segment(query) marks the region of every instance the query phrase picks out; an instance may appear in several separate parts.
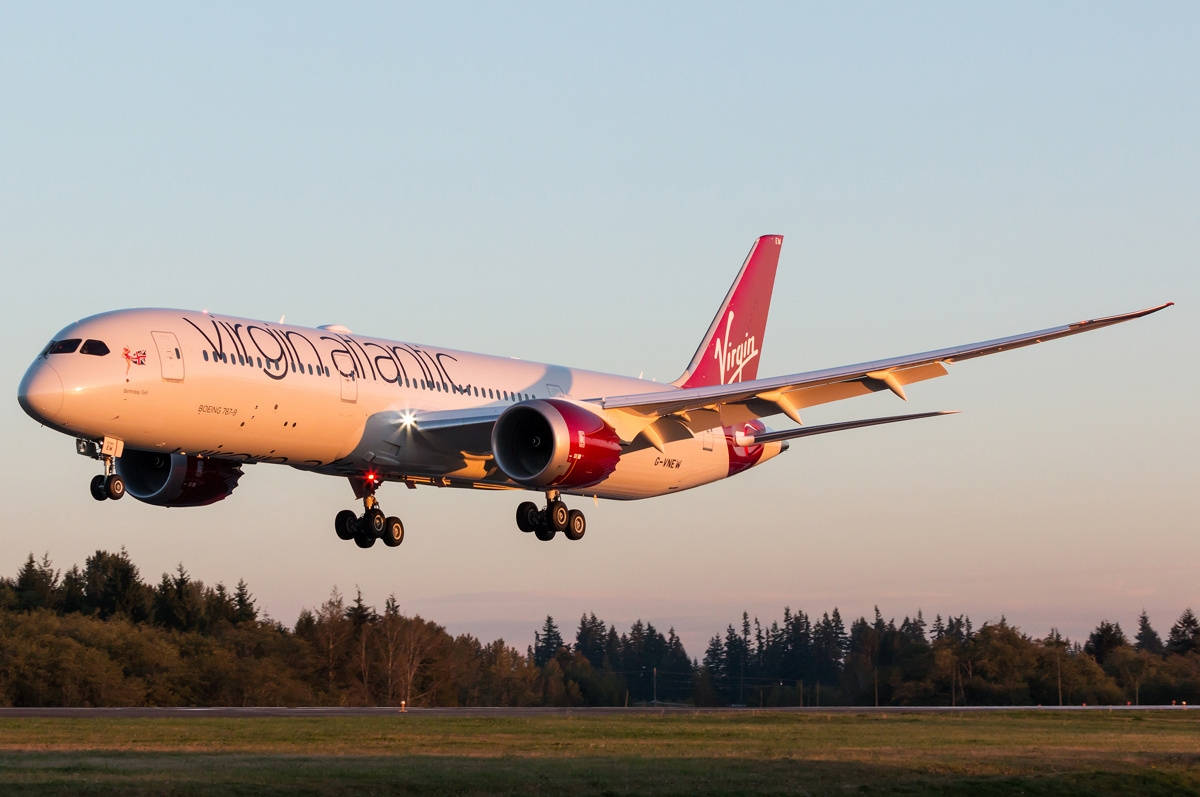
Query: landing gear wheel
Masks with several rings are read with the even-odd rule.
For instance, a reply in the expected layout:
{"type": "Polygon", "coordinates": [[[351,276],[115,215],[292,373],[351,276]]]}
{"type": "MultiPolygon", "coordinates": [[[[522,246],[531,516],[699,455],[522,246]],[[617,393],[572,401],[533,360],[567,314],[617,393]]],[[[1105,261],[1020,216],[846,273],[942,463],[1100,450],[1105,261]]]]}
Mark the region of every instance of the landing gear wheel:
{"type": "Polygon", "coordinates": [[[357,532],[357,517],[353,511],[349,510],[341,510],[335,517],[334,526],[338,537],[343,540],[352,540],[357,532]]]}
{"type": "Polygon", "coordinates": [[[516,512],[516,520],[519,530],[523,532],[532,532],[539,526],[539,511],[537,506],[532,502],[526,501],[519,504],[516,512]]]}
{"type": "Polygon", "coordinates": [[[372,547],[375,544],[377,537],[368,533],[364,533],[360,532],[353,537],[354,541],[357,546],[364,549],[372,547]]]}
{"type": "Polygon", "coordinates": [[[118,500],[124,496],[126,490],[126,486],[122,477],[114,473],[105,478],[104,486],[108,497],[113,500],[118,500]]]}
{"type": "Polygon", "coordinates": [[[386,517],[384,530],[382,536],[383,541],[387,546],[392,547],[398,546],[403,542],[404,536],[404,528],[400,519],[396,517],[386,517]]]}
{"type": "Polygon", "coordinates": [[[584,514],[578,510],[570,510],[568,514],[568,519],[566,528],[564,534],[568,540],[577,541],[583,537],[586,529],[586,520],[584,514]]]}
{"type": "Polygon", "coordinates": [[[92,497],[98,501],[103,501],[108,499],[108,493],[106,487],[106,476],[98,474],[92,478],[89,489],[92,497]]]}
{"type": "Polygon", "coordinates": [[[383,534],[387,519],[383,512],[377,507],[373,507],[364,514],[362,522],[364,532],[378,538],[383,534]]]}
{"type": "Polygon", "coordinates": [[[554,531],[563,531],[567,528],[569,516],[569,511],[566,505],[560,500],[555,500],[550,502],[546,512],[547,525],[554,531]]]}
{"type": "Polygon", "coordinates": [[[534,532],[537,539],[546,542],[553,540],[557,532],[555,529],[542,526],[537,527],[534,532]]]}

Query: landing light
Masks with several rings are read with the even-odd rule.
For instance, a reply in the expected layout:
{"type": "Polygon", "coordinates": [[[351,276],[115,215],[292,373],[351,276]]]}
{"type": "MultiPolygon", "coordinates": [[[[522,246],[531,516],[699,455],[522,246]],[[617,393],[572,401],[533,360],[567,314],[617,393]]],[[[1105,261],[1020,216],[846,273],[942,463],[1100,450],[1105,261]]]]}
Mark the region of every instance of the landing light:
{"type": "Polygon", "coordinates": [[[400,416],[401,425],[407,429],[412,428],[415,424],[416,417],[414,412],[406,410],[400,416]]]}

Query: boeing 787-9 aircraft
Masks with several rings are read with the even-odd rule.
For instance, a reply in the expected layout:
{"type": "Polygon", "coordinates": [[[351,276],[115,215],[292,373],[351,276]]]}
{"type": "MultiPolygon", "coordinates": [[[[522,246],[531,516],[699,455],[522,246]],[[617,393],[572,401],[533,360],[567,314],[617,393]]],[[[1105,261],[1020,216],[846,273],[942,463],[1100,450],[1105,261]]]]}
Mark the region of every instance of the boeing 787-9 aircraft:
{"type": "Polygon", "coordinates": [[[1168,305],[986,341],[846,366],[759,379],[757,371],[782,238],[770,234],[757,239],[684,373],[671,384],[360,335],[338,325],[309,328],[183,310],[125,309],[91,316],[61,329],[30,366],[19,387],[19,403],[36,421],[75,438],[78,452],[101,461],[104,470],[90,482],[96,500],[119,499],[126,493],[141,501],[163,507],[202,506],[229,497],[249,463],[273,463],[347,479],[364,512],[341,510],[333,522],[338,536],[367,549],[379,539],[391,547],[403,542],[404,526],[381,510],[376,493],[383,482],[481,489],[523,489],[545,493],[545,506],[523,501],[516,509],[516,525],[543,540],[583,537],[586,517],[563,502],[562,495],[631,500],[668,494],[737,475],[786,451],[789,439],[945,414],[924,412],[803,427],[802,409],[886,389],[903,399],[906,385],[944,375],[951,363],[1093,330],[1154,313],[1168,305]],[[761,419],[780,414],[796,425],[771,431],[761,419]]]}

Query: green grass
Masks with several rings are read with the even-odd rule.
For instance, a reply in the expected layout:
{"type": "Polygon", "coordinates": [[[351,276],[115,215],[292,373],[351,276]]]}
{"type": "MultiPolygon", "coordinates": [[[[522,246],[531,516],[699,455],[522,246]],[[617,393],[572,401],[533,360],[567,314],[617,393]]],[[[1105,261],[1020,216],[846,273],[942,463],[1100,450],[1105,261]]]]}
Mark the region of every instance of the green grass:
{"type": "Polygon", "coordinates": [[[799,794],[856,792],[870,794],[1200,794],[1200,712],[1158,713],[1120,712],[1079,713],[925,714],[795,714],[597,715],[464,718],[409,715],[354,717],[144,719],[0,718],[0,794],[332,794],[438,793],[445,794],[799,794]]]}

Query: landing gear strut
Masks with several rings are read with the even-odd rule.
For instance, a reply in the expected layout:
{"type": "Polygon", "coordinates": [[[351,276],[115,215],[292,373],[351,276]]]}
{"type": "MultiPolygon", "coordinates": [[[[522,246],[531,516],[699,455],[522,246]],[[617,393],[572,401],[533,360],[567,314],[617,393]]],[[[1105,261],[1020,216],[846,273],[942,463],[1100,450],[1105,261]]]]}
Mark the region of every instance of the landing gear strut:
{"type": "Polygon", "coordinates": [[[122,477],[115,472],[115,457],[107,453],[102,453],[93,441],[80,439],[77,443],[77,452],[102,461],[105,473],[94,476],[90,481],[89,488],[92,497],[98,501],[109,500],[118,500],[123,497],[126,491],[126,486],[122,477]]]}
{"type": "Polygon", "coordinates": [[[580,540],[586,531],[586,518],[580,510],[569,510],[559,496],[559,492],[551,490],[546,492],[547,504],[545,509],[539,509],[535,503],[529,501],[523,502],[518,506],[516,514],[517,527],[524,532],[533,532],[538,539],[544,541],[552,540],[560,531],[570,540],[580,540]]]}
{"type": "Polygon", "coordinates": [[[404,526],[398,517],[384,515],[375,496],[377,482],[373,477],[358,481],[351,479],[356,492],[362,492],[364,511],[362,516],[358,516],[351,510],[342,510],[335,515],[334,525],[337,536],[343,540],[353,540],[357,546],[364,549],[372,547],[377,539],[381,539],[389,547],[399,546],[404,540],[404,526]]]}

